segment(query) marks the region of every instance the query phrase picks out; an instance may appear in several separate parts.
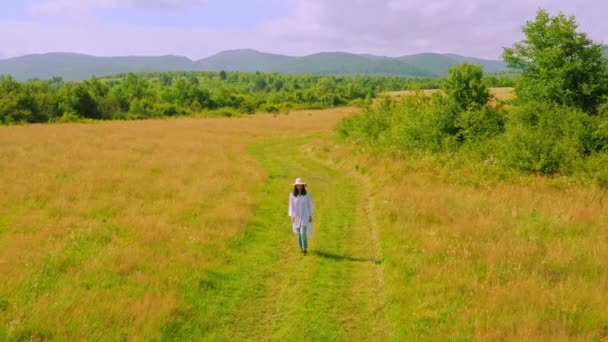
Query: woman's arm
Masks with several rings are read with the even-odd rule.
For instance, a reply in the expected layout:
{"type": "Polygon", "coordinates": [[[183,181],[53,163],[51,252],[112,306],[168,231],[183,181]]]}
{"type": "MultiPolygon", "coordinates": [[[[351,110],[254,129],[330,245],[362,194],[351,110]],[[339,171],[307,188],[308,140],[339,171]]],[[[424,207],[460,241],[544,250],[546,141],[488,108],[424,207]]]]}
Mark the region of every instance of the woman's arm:
{"type": "Polygon", "coordinates": [[[291,218],[292,217],[294,216],[293,207],[293,194],[290,193],[288,205],[288,214],[291,218]]]}
{"type": "Polygon", "coordinates": [[[313,205],[312,200],[310,193],[309,193],[307,197],[308,197],[307,206],[308,204],[308,211],[310,216],[309,218],[309,222],[312,222],[313,209],[313,205]]]}

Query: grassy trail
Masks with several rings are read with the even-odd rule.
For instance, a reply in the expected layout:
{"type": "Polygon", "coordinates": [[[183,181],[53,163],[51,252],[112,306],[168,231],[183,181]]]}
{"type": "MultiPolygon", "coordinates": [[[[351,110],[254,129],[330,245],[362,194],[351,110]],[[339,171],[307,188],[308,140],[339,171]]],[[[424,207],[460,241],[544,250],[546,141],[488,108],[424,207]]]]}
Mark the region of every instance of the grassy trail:
{"type": "Polygon", "coordinates": [[[251,146],[249,151],[262,165],[268,173],[255,216],[244,236],[235,240],[222,265],[214,272],[194,273],[183,289],[185,303],[165,327],[164,336],[168,338],[204,339],[345,340],[377,339],[385,336],[383,302],[382,260],[374,235],[374,224],[369,222],[368,201],[365,187],[351,177],[310,159],[304,150],[310,138],[264,140],[251,146]],[[315,205],[314,228],[307,257],[300,255],[287,213],[287,201],[291,183],[299,175],[307,181],[315,205]]]}

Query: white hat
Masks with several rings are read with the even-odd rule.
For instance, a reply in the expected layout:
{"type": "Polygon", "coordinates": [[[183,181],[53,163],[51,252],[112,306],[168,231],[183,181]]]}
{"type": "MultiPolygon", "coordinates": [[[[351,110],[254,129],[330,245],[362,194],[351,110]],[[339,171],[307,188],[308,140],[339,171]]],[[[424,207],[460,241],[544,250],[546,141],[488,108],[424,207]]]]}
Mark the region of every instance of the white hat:
{"type": "Polygon", "coordinates": [[[306,184],[303,180],[303,179],[298,177],[298,179],[297,177],[293,185],[306,185],[306,184]]]}

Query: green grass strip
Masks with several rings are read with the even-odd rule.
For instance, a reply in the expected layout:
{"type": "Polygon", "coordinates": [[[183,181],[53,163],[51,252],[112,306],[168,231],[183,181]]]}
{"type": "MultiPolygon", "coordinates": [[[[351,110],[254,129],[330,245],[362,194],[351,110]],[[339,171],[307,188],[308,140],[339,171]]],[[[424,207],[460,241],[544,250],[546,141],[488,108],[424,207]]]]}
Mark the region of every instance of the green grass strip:
{"type": "Polygon", "coordinates": [[[183,287],[183,304],[164,328],[163,337],[167,339],[196,340],[250,339],[329,340],[346,340],[352,337],[352,332],[346,330],[350,325],[343,324],[346,319],[352,320],[357,308],[349,298],[353,272],[364,260],[350,254],[353,226],[357,202],[357,188],[352,180],[336,171],[307,159],[300,149],[310,138],[284,138],[259,142],[249,147],[249,151],[262,165],[267,173],[267,180],[259,197],[254,219],[248,226],[244,235],[234,240],[225,259],[217,269],[201,273],[194,271],[183,287]],[[298,175],[308,181],[316,210],[313,236],[309,243],[309,256],[302,256],[299,252],[295,237],[291,231],[287,210],[287,201],[292,181],[298,175]]]}

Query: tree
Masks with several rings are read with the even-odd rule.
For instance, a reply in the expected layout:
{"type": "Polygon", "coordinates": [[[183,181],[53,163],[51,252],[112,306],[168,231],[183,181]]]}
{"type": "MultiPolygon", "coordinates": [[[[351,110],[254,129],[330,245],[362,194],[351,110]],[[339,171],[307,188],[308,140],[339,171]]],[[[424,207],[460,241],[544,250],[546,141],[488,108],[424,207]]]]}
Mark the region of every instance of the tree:
{"type": "Polygon", "coordinates": [[[83,82],[86,87],[91,95],[98,99],[105,97],[106,97],[110,89],[103,81],[101,81],[97,78],[94,77],[91,79],[83,82]]]}
{"type": "Polygon", "coordinates": [[[196,101],[203,107],[209,107],[210,96],[209,92],[201,88],[196,84],[192,83],[191,80],[184,78],[180,78],[172,84],[171,90],[169,94],[171,99],[177,104],[181,106],[185,106],[189,103],[196,101]]]}
{"type": "Polygon", "coordinates": [[[489,89],[483,80],[483,71],[480,65],[464,63],[451,68],[447,77],[442,84],[442,88],[448,97],[454,100],[457,106],[459,111],[464,111],[473,107],[480,107],[486,105],[490,97],[489,89]]]}
{"type": "Polygon", "coordinates": [[[316,88],[318,91],[318,95],[321,95],[330,93],[334,93],[337,85],[336,78],[332,76],[326,76],[322,77],[317,81],[316,88]]]}
{"type": "Polygon", "coordinates": [[[79,83],[67,83],[58,92],[60,110],[64,113],[74,113],[81,117],[87,118],[98,119],[102,118],[97,102],[87,89],[86,85],[79,83]]]}
{"type": "Polygon", "coordinates": [[[595,114],[604,96],[608,95],[608,69],[606,60],[602,57],[602,47],[589,39],[585,33],[577,32],[578,26],[573,16],[566,17],[561,11],[557,16],[550,16],[544,9],[539,9],[534,21],[527,21],[523,28],[525,39],[517,43],[511,48],[505,48],[502,56],[508,67],[520,72],[520,79],[516,87],[516,91],[518,98],[524,101],[533,101],[544,100],[560,104],[577,107],[590,114],[595,114]]]}
{"type": "Polygon", "coordinates": [[[32,101],[31,104],[31,110],[32,114],[28,121],[37,123],[48,122],[50,119],[61,116],[58,106],[57,99],[54,92],[51,88],[52,82],[37,80],[35,81],[30,81],[22,85],[25,93],[29,95],[32,101]]]}
{"type": "Polygon", "coordinates": [[[267,91],[267,83],[264,77],[264,75],[258,74],[256,74],[253,91],[256,92],[262,92],[267,91]]]}
{"type": "Polygon", "coordinates": [[[167,73],[161,73],[159,77],[160,84],[166,87],[167,86],[171,86],[172,82],[172,77],[167,73]]]}
{"type": "Polygon", "coordinates": [[[448,77],[442,83],[442,89],[446,95],[434,94],[431,99],[432,119],[434,127],[441,136],[448,138],[445,142],[454,143],[461,143],[467,141],[480,140],[500,134],[503,129],[504,119],[498,111],[487,105],[491,95],[484,79],[483,70],[480,65],[464,63],[453,67],[449,71],[448,77]]]}
{"type": "Polygon", "coordinates": [[[150,91],[150,85],[148,81],[141,76],[133,73],[128,73],[122,83],[122,87],[124,88],[126,94],[130,100],[136,99],[140,100],[149,95],[150,91]]]}
{"type": "Polygon", "coordinates": [[[32,98],[21,85],[10,76],[4,76],[0,75],[0,123],[8,124],[13,123],[28,122],[32,114],[32,98]]]}

